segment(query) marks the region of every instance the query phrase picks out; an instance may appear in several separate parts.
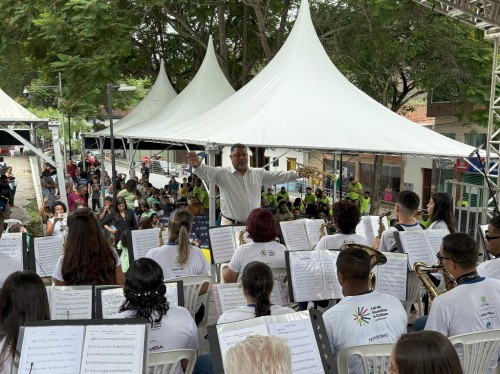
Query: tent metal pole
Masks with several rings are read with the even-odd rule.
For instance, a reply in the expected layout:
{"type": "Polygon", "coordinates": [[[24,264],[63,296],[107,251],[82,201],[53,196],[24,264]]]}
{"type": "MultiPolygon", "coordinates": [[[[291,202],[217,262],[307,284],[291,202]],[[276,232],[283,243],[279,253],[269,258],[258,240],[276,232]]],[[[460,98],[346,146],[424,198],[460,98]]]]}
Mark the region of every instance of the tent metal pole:
{"type": "Polygon", "coordinates": [[[61,151],[60,145],[59,130],[59,121],[49,121],[48,125],[49,129],[52,133],[53,147],[57,176],[58,190],[60,199],[67,207],[67,195],[65,179],[65,175],[64,168],[65,170],[65,165],[61,151]]]}
{"type": "Polygon", "coordinates": [[[343,186],[342,187],[343,175],[343,155],[344,154],[340,153],[340,160],[339,177],[340,181],[339,196],[339,200],[343,199],[342,198],[343,186]]]}

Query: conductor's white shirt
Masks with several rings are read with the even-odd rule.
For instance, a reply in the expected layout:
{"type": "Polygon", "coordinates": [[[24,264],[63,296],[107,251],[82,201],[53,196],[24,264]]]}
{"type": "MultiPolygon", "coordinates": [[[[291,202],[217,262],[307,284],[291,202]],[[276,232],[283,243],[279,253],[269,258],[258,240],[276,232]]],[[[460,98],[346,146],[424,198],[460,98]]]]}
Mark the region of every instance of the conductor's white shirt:
{"type": "Polygon", "coordinates": [[[212,167],[201,163],[193,172],[202,179],[208,182],[217,184],[221,192],[221,212],[223,216],[240,222],[246,222],[250,211],[261,206],[261,187],[263,184],[268,185],[296,180],[301,176],[295,171],[268,171],[264,169],[248,167],[246,172],[242,175],[233,166],[225,167],[212,167]]]}

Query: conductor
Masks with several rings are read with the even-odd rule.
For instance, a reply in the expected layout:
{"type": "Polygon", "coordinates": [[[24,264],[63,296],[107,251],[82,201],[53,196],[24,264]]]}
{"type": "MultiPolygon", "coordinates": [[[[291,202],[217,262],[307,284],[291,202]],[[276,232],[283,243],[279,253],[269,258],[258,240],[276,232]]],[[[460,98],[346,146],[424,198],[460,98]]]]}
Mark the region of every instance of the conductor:
{"type": "Polygon", "coordinates": [[[300,178],[299,172],[295,171],[268,171],[262,168],[254,168],[248,166],[248,156],[247,147],[242,144],[238,143],[231,146],[231,166],[227,167],[212,167],[201,163],[195,152],[189,152],[188,157],[190,164],[195,168],[194,173],[202,179],[208,182],[217,184],[221,192],[221,205],[222,225],[245,223],[251,210],[260,207],[261,201],[261,186],[264,184],[268,185],[290,181],[300,178]]]}

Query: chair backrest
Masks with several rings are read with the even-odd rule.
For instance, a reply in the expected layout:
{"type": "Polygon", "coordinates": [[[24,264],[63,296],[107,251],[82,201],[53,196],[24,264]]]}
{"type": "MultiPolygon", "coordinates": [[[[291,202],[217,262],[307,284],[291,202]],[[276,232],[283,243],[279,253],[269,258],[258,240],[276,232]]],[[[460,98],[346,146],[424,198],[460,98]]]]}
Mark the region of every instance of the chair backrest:
{"type": "Polygon", "coordinates": [[[209,305],[211,297],[212,287],[214,280],[213,276],[205,275],[195,275],[193,276],[187,276],[183,277],[175,278],[175,280],[182,280],[184,287],[184,307],[189,310],[194,320],[196,312],[196,307],[198,303],[200,296],[200,292],[204,284],[208,283],[208,288],[207,292],[203,295],[201,297],[205,305],[205,313],[202,322],[200,322],[199,326],[205,326],[208,318],[209,310],[209,305]]]}
{"type": "Polygon", "coordinates": [[[197,356],[197,352],[192,349],[180,349],[178,350],[174,350],[162,352],[152,353],[148,355],[148,363],[149,373],[154,374],[172,374],[178,372],[186,374],[192,374],[197,356]],[[181,360],[185,359],[189,361],[185,371],[182,371],[181,364],[181,360]]]}
{"type": "Polygon", "coordinates": [[[451,337],[449,339],[457,351],[465,374],[494,372],[493,370],[489,371],[488,369],[495,366],[495,361],[497,365],[500,351],[500,329],[463,334],[451,337]]]}
{"type": "Polygon", "coordinates": [[[337,362],[338,374],[348,374],[348,369],[349,359],[353,356],[359,356],[363,364],[365,373],[382,374],[387,373],[390,360],[390,357],[394,344],[378,344],[354,346],[342,349],[337,356],[337,362]]]}

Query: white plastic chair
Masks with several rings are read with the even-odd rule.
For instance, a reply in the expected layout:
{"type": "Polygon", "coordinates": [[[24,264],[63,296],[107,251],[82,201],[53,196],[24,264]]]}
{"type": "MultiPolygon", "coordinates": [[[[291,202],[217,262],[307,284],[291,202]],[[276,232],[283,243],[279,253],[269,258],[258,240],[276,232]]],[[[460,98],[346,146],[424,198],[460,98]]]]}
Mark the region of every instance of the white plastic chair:
{"type": "MultiPolygon", "coordinates": [[[[500,329],[463,334],[451,337],[449,339],[456,349],[462,364],[463,369],[465,374],[488,373],[493,360],[497,360],[500,352],[500,329]]],[[[499,371],[499,366],[497,362],[497,374],[499,371]]]]}
{"type": "Polygon", "coordinates": [[[179,366],[180,372],[186,374],[192,374],[197,356],[196,350],[191,349],[181,349],[175,350],[148,354],[148,366],[150,374],[174,374],[179,366]],[[182,371],[181,364],[181,360],[185,359],[189,360],[185,371],[182,371]]]}
{"type": "Polygon", "coordinates": [[[5,219],[4,222],[4,228],[5,226],[4,232],[8,232],[9,228],[16,224],[22,224],[22,221],[21,221],[17,219],[5,219]]]}
{"type": "Polygon", "coordinates": [[[207,275],[197,275],[193,276],[188,276],[175,278],[176,281],[181,280],[183,281],[184,288],[184,307],[188,309],[194,320],[196,312],[196,306],[199,301],[203,302],[205,306],[204,316],[202,320],[198,325],[198,330],[199,354],[205,353],[204,346],[204,338],[206,334],[206,329],[209,313],[210,299],[211,301],[212,286],[214,282],[214,277],[207,275]],[[208,283],[208,289],[206,293],[200,296],[200,290],[205,283],[208,283]]]}
{"type": "Polygon", "coordinates": [[[355,346],[342,349],[337,356],[337,366],[338,374],[348,374],[348,364],[351,357],[355,355],[361,358],[364,368],[364,373],[383,374],[387,373],[390,360],[390,357],[394,344],[376,344],[355,346]]]}

